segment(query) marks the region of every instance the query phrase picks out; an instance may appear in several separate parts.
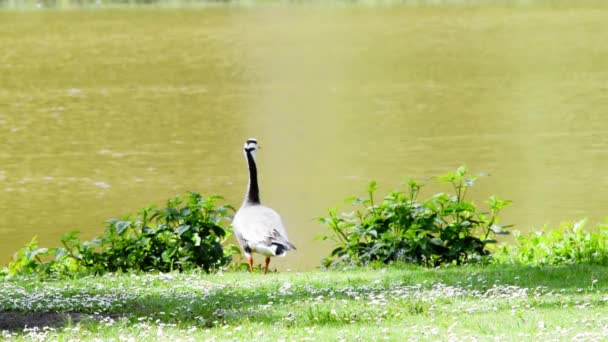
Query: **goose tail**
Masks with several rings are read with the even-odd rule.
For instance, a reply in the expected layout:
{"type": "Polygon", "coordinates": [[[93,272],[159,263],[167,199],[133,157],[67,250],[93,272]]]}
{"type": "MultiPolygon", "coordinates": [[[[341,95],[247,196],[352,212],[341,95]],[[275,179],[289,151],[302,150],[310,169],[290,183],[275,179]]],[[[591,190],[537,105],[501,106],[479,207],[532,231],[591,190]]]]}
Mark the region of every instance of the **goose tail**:
{"type": "Polygon", "coordinates": [[[281,256],[281,257],[286,255],[287,251],[291,250],[295,250],[296,248],[291,242],[287,241],[284,242],[286,243],[272,243],[275,247],[275,255],[277,256],[281,256]]]}

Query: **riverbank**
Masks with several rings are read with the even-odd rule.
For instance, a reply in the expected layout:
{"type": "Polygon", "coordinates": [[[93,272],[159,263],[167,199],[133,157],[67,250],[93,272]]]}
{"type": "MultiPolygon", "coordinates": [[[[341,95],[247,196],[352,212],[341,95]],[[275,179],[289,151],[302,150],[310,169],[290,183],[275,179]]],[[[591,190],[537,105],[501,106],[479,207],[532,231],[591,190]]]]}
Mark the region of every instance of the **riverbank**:
{"type": "Polygon", "coordinates": [[[523,340],[573,339],[600,340],[608,334],[608,268],[599,266],[578,266],[543,268],[499,265],[501,266],[428,269],[399,266],[382,269],[360,269],[345,271],[316,271],[300,273],[286,272],[266,275],[232,272],[208,275],[203,273],[118,275],[44,281],[21,278],[6,280],[0,285],[0,328],[3,340],[31,340],[113,339],[120,340],[259,340],[318,340],[456,340],[498,338],[502,340],[523,340]]]}

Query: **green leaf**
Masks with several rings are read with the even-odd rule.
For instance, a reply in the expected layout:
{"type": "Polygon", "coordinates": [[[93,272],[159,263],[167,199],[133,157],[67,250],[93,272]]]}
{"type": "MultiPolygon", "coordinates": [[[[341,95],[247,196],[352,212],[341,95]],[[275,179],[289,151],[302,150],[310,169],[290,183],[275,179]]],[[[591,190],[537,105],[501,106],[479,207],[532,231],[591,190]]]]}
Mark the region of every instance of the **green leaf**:
{"type": "Polygon", "coordinates": [[[474,186],[475,182],[477,178],[475,177],[467,177],[469,178],[465,179],[464,186],[466,187],[470,187],[474,186]]]}
{"type": "Polygon", "coordinates": [[[329,236],[320,234],[321,235],[316,235],[314,238],[314,240],[319,241],[324,241],[330,238],[329,236]]]}
{"type": "Polygon", "coordinates": [[[509,232],[505,230],[503,230],[503,226],[495,224],[491,226],[489,228],[494,234],[499,235],[509,235],[509,232]]]}
{"type": "Polygon", "coordinates": [[[330,252],[330,255],[333,256],[339,256],[343,255],[343,247],[338,247],[336,248],[330,252]]]}
{"type": "Polygon", "coordinates": [[[176,253],[177,249],[178,248],[175,248],[164,251],[161,256],[161,257],[164,262],[169,263],[171,260],[172,256],[176,253]]]}
{"type": "Polygon", "coordinates": [[[226,233],[224,229],[217,225],[212,225],[210,228],[213,233],[220,238],[222,238],[224,237],[226,233]]]}
{"type": "Polygon", "coordinates": [[[377,189],[377,182],[375,181],[371,181],[368,186],[368,193],[374,193],[377,189]]]}
{"type": "Polygon", "coordinates": [[[179,225],[181,226],[177,227],[176,232],[178,235],[179,236],[184,235],[182,234],[189,230],[190,230],[191,226],[189,225],[179,225]]]}
{"type": "Polygon", "coordinates": [[[114,228],[115,227],[117,235],[122,235],[126,230],[126,229],[130,227],[132,223],[131,221],[117,221],[113,223],[114,228]]]}
{"type": "Polygon", "coordinates": [[[465,166],[459,166],[456,171],[456,175],[459,177],[463,177],[467,172],[467,170],[465,166]]]}
{"type": "Polygon", "coordinates": [[[180,216],[185,217],[189,216],[192,213],[190,208],[186,207],[187,208],[183,208],[180,213],[180,216]]]}
{"type": "Polygon", "coordinates": [[[40,254],[44,254],[48,252],[48,248],[40,248],[33,250],[28,253],[27,254],[27,259],[30,260],[34,259],[36,256],[40,254]]]}
{"type": "Polygon", "coordinates": [[[435,237],[435,238],[430,239],[430,243],[431,243],[438,246],[443,246],[443,241],[439,238],[435,237]]]}

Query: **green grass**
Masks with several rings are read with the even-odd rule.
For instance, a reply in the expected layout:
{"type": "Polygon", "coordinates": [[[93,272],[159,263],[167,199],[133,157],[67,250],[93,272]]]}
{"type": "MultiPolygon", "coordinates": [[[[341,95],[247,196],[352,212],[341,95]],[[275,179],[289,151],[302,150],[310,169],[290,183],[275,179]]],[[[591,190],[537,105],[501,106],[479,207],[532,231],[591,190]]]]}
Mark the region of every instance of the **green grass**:
{"type": "Polygon", "coordinates": [[[13,328],[3,332],[3,338],[11,340],[49,339],[55,340],[86,339],[138,339],[164,340],[168,338],[187,340],[357,340],[437,340],[499,337],[504,340],[527,339],[567,339],[580,338],[599,339],[608,333],[608,267],[575,266],[555,268],[539,268],[504,266],[428,269],[401,267],[339,271],[269,274],[229,273],[210,275],[196,273],[168,274],[115,275],[67,280],[37,281],[30,279],[13,279],[5,281],[0,288],[0,313],[9,311],[35,317],[37,313],[61,312],[69,319],[36,329],[13,328]]]}

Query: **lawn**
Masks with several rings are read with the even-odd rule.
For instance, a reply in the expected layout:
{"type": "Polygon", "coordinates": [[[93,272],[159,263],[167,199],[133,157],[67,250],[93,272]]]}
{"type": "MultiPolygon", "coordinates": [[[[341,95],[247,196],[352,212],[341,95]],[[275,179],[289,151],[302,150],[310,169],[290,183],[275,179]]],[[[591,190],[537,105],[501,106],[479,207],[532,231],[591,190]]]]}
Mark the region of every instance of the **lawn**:
{"type": "Polygon", "coordinates": [[[377,269],[366,268],[343,271],[316,271],[297,273],[276,273],[267,275],[232,272],[216,274],[193,273],[144,274],[124,274],[42,281],[30,278],[6,279],[0,286],[0,328],[4,340],[72,340],[76,339],[127,340],[255,340],[316,341],[339,340],[488,340],[603,340],[608,333],[608,267],[577,266],[546,268],[497,265],[498,266],[430,269],[400,266],[377,269]]]}

